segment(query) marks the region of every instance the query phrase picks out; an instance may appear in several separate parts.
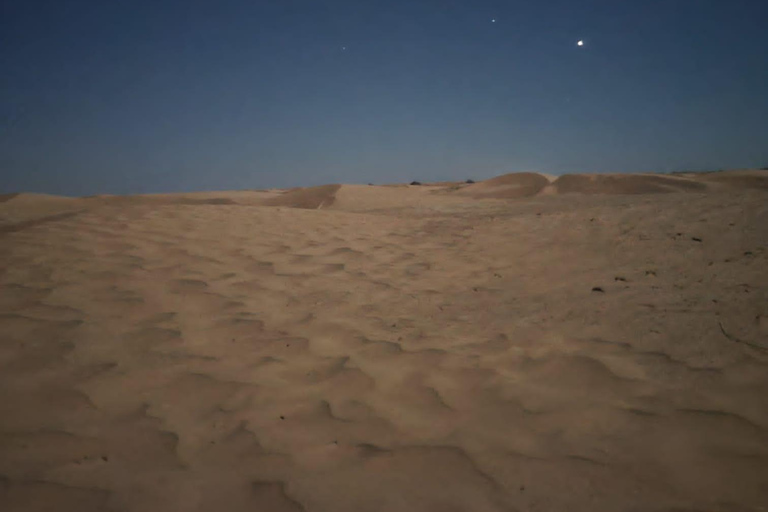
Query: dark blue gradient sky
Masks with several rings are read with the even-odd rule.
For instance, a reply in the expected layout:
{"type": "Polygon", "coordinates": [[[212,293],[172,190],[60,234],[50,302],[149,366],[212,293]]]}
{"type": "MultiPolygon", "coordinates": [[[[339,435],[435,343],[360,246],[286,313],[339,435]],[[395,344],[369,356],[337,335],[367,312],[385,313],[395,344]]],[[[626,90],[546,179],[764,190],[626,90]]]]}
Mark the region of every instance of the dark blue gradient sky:
{"type": "Polygon", "coordinates": [[[768,163],[768,5],[766,0],[308,1],[0,0],[0,192],[31,191],[73,195],[280,187],[338,182],[356,183],[479,178],[525,169],[552,173],[662,171],[764,166],[768,163]]]}

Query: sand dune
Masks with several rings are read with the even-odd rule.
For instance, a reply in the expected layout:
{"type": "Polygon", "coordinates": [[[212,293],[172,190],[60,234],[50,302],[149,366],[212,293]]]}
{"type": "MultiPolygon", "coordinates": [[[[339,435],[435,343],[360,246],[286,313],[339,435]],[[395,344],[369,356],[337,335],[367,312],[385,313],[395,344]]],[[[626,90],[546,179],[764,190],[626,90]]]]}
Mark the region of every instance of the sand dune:
{"type": "Polygon", "coordinates": [[[83,209],[82,200],[67,197],[39,194],[24,194],[5,194],[0,197],[0,230],[7,229],[16,224],[22,224],[35,223],[49,217],[75,212],[83,209]]]}
{"type": "Polygon", "coordinates": [[[552,183],[552,187],[559,193],[610,194],[641,194],[683,191],[705,191],[708,187],[703,183],[692,179],[667,175],[600,174],[586,175],[573,174],[571,175],[563,175],[552,183]]]}
{"type": "Polygon", "coordinates": [[[460,192],[477,197],[494,198],[510,198],[527,197],[535,195],[541,192],[551,182],[545,175],[534,173],[514,173],[501,176],[466,186],[460,192]]]}
{"type": "Polygon", "coordinates": [[[759,180],[712,176],[560,178],[529,195],[543,181],[528,175],[463,186],[384,187],[345,185],[270,192],[237,192],[81,199],[17,196],[0,203],[5,230],[0,235],[0,510],[199,511],[217,510],[324,511],[550,510],[555,511],[678,510],[759,511],[768,503],[768,199],[759,180]]]}
{"type": "Polygon", "coordinates": [[[467,185],[458,183],[446,184],[448,191],[479,198],[511,199],[541,195],[566,194],[640,194],[682,192],[704,192],[708,190],[729,187],[747,189],[768,189],[768,171],[723,171],[708,173],[645,174],[568,174],[557,177],[543,174],[526,172],[509,174],[467,185]]]}
{"type": "Polygon", "coordinates": [[[287,191],[280,196],[269,199],[264,202],[265,205],[276,206],[283,206],[306,209],[316,209],[331,206],[335,199],[335,194],[341,185],[325,185],[316,187],[302,188],[287,191]]]}
{"type": "Polygon", "coordinates": [[[759,189],[765,190],[768,189],[768,171],[764,170],[747,170],[745,171],[715,172],[711,173],[702,173],[691,175],[696,179],[711,184],[716,184],[725,185],[733,187],[759,189]]]}

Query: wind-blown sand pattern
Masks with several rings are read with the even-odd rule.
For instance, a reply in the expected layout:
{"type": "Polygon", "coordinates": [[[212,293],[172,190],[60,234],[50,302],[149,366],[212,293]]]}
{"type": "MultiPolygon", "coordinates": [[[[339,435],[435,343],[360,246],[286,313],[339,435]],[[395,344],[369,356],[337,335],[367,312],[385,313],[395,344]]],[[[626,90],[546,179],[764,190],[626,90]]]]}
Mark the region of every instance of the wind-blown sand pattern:
{"type": "Polygon", "coordinates": [[[768,175],[757,171],[714,175],[642,176],[501,177],[484,183],[407,187],[331,186],[293,190],[70,199],[22,194],[0,198],[0,510],[82,511],[567,511],[759,511],[768,506],[768,175]]]}

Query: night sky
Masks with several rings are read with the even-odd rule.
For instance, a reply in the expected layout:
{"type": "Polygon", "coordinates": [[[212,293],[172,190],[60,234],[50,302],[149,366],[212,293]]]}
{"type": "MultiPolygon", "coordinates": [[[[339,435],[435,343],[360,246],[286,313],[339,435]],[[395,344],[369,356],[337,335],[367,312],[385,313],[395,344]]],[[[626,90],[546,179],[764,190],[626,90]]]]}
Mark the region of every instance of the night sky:
{"type": "Polygon", "coordinates": [[[722,0],[292,1],[0,0],[0,192],[24,191],[74,195],[283,187],[335,183],[378,183],[483,178],[509,172],[530,170],[549,173],[666,171],[767,166],[768,162],[768,0],[722,0]]]}

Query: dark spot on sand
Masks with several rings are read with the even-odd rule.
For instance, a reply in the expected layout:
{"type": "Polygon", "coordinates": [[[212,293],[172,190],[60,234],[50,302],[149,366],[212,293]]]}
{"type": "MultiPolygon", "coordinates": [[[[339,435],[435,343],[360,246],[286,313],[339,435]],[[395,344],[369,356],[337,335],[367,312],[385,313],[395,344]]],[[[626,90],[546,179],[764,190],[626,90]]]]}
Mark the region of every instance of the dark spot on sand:
{"type": "Polygon", "coordinates": [[[702,242],[702,239],[697,237],[692,237],[691,240],[697,242],[702,242]]]}
{"type": "Polygon", "coordinates": [[[600,287],[594,287],[590,290],[593,292],[605,293],[604,289],[600,287]]]}

